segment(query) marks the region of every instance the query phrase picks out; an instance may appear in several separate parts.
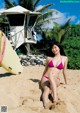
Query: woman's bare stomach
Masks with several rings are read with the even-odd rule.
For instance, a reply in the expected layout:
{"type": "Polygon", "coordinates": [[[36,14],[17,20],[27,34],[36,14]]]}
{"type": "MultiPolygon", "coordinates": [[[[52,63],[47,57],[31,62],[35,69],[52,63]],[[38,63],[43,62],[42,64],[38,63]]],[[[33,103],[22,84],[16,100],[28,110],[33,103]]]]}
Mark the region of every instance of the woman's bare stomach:
{"type": "Polygon", "coordinates": [[[60,70],[56,68],[52,67],[54,68],[48,68],[48,69],[44,75],[45,76],[49,76],[51,73],[53,76],[57,76],[55,77],[59,76],[60,70]]]}
{"type": "Polygon", "coordinates": [[[48,78],[51,73],[54,77],[61,79],[59,77],[60,70],[56,68],[52,67],[54,68],[48,68],[48,70],[46,72],[43,76],[41,80],[42,83],[49,80],[48,79],[48,78]]]}

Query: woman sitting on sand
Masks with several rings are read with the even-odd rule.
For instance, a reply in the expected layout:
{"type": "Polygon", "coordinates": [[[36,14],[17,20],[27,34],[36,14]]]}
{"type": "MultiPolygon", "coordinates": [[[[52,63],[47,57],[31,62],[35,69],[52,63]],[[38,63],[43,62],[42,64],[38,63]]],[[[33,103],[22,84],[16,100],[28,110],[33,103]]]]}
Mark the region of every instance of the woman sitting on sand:
{"type": "Polygon", "coordinates": [[[49,98],[48,98],[50,93],[51,93],[53,98],[53,102],[55,105],[58,104],[58,101],[57,88],[60,84],[60,77],[59,75],[61,70],[63,69],[63,75],[65,83],[66,84],[67,84],[66,75],[67,65],[68,59],[67,57],[62,54],[64,54],[63,50],[61,46],[58,42],[55,41],[50,44],[51,48],[52,55],[50,56],[52,57],[47,57],[46,62],[45,71],[44,69],[43,75],[41,81],[41,85],[43,89],[42,99],[43,101],[44,108],[47,108],[49,104],[49,98]]]}

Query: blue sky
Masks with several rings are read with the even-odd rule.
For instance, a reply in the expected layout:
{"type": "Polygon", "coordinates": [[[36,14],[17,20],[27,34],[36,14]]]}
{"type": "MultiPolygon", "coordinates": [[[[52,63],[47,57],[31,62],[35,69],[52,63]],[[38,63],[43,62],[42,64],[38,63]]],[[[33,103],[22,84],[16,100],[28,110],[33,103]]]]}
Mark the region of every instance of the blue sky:
{"type": "MultiPolygon", "coordinates": [[[[74,24],[80,24],[80,2],[78,3],[74,2],[76,3],[72,2],[74,3],[66,3],[68,2],[64,3],[61,3],[60,0],[40,0],[39,5],[38,3],[38,7],[44,6],[44,5],[52,3],[56,5],[54,5],[49,8],[54,9],[59,11],[59,14],[58,14],[60,18],[56,20],[55,21],[61,24],[65,23],[69,18],[72,18],[71,23],[74,24]]],[[[0,9],[4,8],[4,0],[0,0],[0,9]]],[[[56,15],[54,14],[52,15],[56,17],[56,15]]],[[[70,0],[64,0],[67,1],[72,1],[70,0]]],[[[16,1],[18,0],[13,0],[16,1]]],[[[76,1],[78,0],[74,0],[76,1]]]]}
{"type": "MultiPolygon", "coordinates": [[[[76,3],[73,2],[69,3],[65,2],[67,3],[61,3],[60,0],[44,0],[44,3],[43,0],[41,0],[40,3],[40,5],[45,5],[46,4],[53,3],[54,5],[49,8],[54,9],[55,9],[59,11],[59,15],[60,15],[63,17],[56,20],[57,22],[61,22],[62,25],[66,20],[67,22],[67,19],[72,18],[71,23],[74,24],[80,24],[80,2],[78,3],[74,2],[76,3]],[[63,22],[62,23],[62,21],[63,21],[63,22]]],[[[64,0],[67,1],[71,1],[69,0],[64,0]]]]}

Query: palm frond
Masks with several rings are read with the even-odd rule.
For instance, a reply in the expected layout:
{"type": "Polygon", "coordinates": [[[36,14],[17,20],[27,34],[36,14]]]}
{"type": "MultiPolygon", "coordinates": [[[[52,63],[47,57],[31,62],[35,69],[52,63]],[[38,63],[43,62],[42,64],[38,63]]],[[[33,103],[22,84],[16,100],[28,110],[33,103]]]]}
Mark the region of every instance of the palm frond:
{"type": "Polygon", "coordinates": [[[65,24],[66,25],[61,26],[62,30],[63,29],[69,26],[69,24],[71,20],[71,18],[69,18],[65,24]]]}
{"type": "Polygon", "coordinates": [[[34,4],[34,7],[36,7],[40,0],[36,0],[34,4]]]}
{"type": "Polygon", "coordinates": [[[58,41],[60,42],[62,37],[65,33],[65,30],[64,29],[60,30],[60,32],[58,34],[58,41]]]}
{"type": "Polygon", "coordinates": [[[57,12],[54,10],[51,10],[47,11],[47,12],[43,14],[43,19],[47,18],[51,16],[52,16],[53,12],[57,12]]]}
{"type": "Polygon", "coordinates": [[[35,24],[40,26],[48,23],[51,21],[48,19],[44,20],[43,22],[43,20],[36,23],[38,24],[35,24]]]}
{"type": "Polygon", "coordinates": [[[7,8],[14,7],[15,5],[11,2],[8,0],[4,0],[5,3],[7,8]]]}
{"type": "Polygon", "coordinates": [[[58,28],[59,26],[60,25],[56,22],[53,22],[55,28],[58,28]]]}
{"type": "Polygon", "coordinates": [[[29,10],[34,11],[35,7],[34,6],[34,0],[27,0],[29,1],[28,8],[29,10]]]}
{"type": "Polygon", "coordinates": [[[38,12],[42,12],[49,7],[53,5],[54,4],[48,4],[44,6],[40,9],[38,10],[36,11],[38,12]]]}
{"type": "Polygon", "coordinates": [[[56,19],[52,17],[53,18],[47,18],[43,20],[43,19],[39,21],[38,20],[36,25],[41,25],[49,23],[50,21],[56,19]]]}
{"type": "Polygon", "coordinates": [[[55,10],[50,10],[45,13],[39,16],[38,15],[37,21],[42,20],[43,20],[52,16],[53,12],[55,12],[55,10]]]}
{"type": "Polygon", "coordinates": [[[33,11],[34,9],[34,0],[19,0],[19,4],[23,7],[29,10],[33,11]]]}

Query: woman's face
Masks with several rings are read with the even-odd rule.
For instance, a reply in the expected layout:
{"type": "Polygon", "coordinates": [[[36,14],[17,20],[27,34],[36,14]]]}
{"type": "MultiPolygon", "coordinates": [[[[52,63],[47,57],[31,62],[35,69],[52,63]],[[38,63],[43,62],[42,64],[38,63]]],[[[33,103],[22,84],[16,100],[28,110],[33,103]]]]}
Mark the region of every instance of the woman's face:
{"type": "Polygon", "coordinates": [[[57,45],[53,45],[52,50],[52,51],[55,55],[61,52],[60,51],[60,50],[58,46],[57,45]]]}

